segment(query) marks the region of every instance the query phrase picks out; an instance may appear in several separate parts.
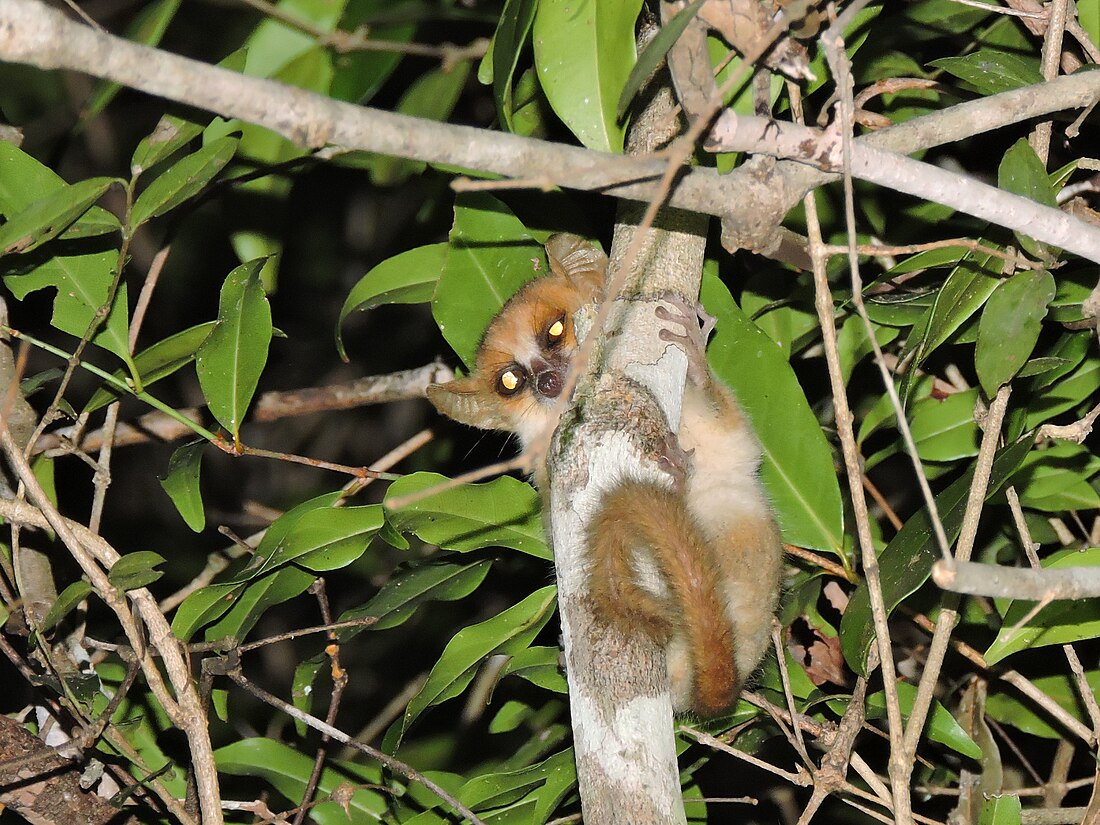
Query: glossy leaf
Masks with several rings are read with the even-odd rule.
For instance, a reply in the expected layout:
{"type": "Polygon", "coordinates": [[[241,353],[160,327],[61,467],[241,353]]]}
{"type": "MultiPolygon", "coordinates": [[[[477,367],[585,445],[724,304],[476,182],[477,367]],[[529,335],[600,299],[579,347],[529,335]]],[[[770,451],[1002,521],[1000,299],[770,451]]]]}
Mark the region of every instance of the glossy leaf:
{"type": "MultiPolygon", "coordinates": [[[[1091,399],[1100,388],[1100,358],[1090,353],[1075,370],[1051,384],[1028,406],[1025,428],[1030,429],[1091,399]]],[[[1042,379],[1043,383],[1049,380],[1049,374],[1042,379]]]]}
{"type": "Polygon", "coordinates": [[[978,345],[975,354],[975,363],[982,388],[992,397],[1001,385],[1008,383],[1030,357],[1042,328],[1047,306],[1054,297],[1054,276],[1047,272],[1039,270],[1017,274],[1005,281],[994,291],[981,314],[981,322],[978,328],[978,345]]]}
{"type": "Polygon", "coordinates": [[[205,526],[205,514],[199,485],[202,455],[207,441],[198,440],[176,449],[171,457],[166,475],[160,478],[160,482],[165,491],[188,526],[195,532],[201,532],[205,526]]]}
{"type": "Polygon", "coordinates": [[[134,204],[131,214],[131,225],[136,227],[175,208],[200,193],[226,165],[232,158],[239,144],[235,138],[223,137],[215,140],[193,153],[182,158],[159,175],[139,196],[134,204]]]}
{"type": "MultiPolygon", "coordinates": [[[[334,56],[330,95],[335,98],[364,105],[380,90],[398,67],[404,56],[398,49],[382,51],[355,51],[334,56]]],[[[362,25],[369,26],[370,39],[395,44],[408,43],[416,33],[416,22],[409,19],[408,7],[389,0],[360,0],[348,3],[345,15],[340,28],[351,31],[362,25]],[[385,16],[388,11],[394,12],[393,19],[386,20],[385,16]]],[[[437,16],[443,10],[437,7],[432,10],[437,16]]]]}
{"type": "Polygon", "coordinates": [[[1067,510],[1091,510],[1100,508],[1100,496],[1088,481],[1100,471],[1100,460],[1085,448],[1071,442],[1058,442],[1048,449],[1032,452],[1024,462],[1013,480],[1021,502],[1026,507],[1042,511],[1055,513],[1067,510]]]}
{"type": "MultiPolygon", "coordinates": [[[[1004,190],[1023,196],[1046,206],[1057,207],[1056,191],[1046,171],[1044,162],[1039,159],[1034,150],[1025,138],[1021,138],[1006,153],[998,169],[998,185],[1004,190]]],[[[1026,234],[1016,231],[1014,233],[1021,247],[1030,254],[1041,259],[1051,258],[1047,245],[1036,241],[1026,234]]]]}
{"type": "MultiPolygon", "coordinates": [[[[114,278],[118,257],[117,250],[112,250],[51,258],[24,274],[4,276],[4,283],[17,299],[22,300],[27,294],[45,288],[56,288],[51,323],[54,327],[79,339],[85,335],[99,308],[106,303],[114,278]]],[[[128,332],[128,301],[126,283],[119,283],[109,314],[93,337],[92,342],[117,355],[126,363],[132,375],[134,371],[129,353],[128,332]]]]}
{"type": "MultiPolygon", "coordinates": [[[[882,594],[888,617],[900,602],[924,584],[930,576],[933,563],[941,557],[926,508],[922,508],[908,520],[879,555],[882,594]]],[[[840,628],[841,646],[848,665],[859,674],[865,673],[866,655],[875,635],[867,586],[862,582],[852,595],[845,610],[840,628]]],[[[973,466],[934,498],[949,542],[954,541],[960,530],[974,470],[973,466]]],[[[1031,448],[1031,439],[1026,439],[998,450],[992,469],[986,499],[995,494],[1018,468],[1031,448]]]]}
{"type": "MultiPolygon", "coordinates": [[[[841,373],[845,384],[850,380],[852,372],[859,363],[873,352],[862,318],[854,314],[845,320],[838,331],[837,342],[841,373]]],[[[898,337],[898,330],[891,327],[875,326],[875,337],[880,347],[884,347],[898,337]]]]}
{"type": "Polygon", "coordinates": [[[839,486],[830,448],[794,374],[779,348],[747,319],[734,302],[725,286],[712,274],[705,275],[700,299],[718,322],[708,350],[708,359],[716,374],[730,387],[753,423],[764,453],[761,477],[777,514],[785,542],[836,554],[843,553],[843,519],[839,486]]]}
{"type": "MultiPolygon", "coordinates": [[[[468,551],[493,546],[507,547],[544,559],[551,559],[551,553],[545,541],[539,496],[530,485],[508,476],[503,476],[483,484],[468,484],[434,493],[400,509],[387,511],[387,520],[396,530],[413,533],[423,540],[447,550],[468,551]]],[[[446,477],[432,473],[414,473],[395,481],[387,491],[386,502],[440,486],[448,481],[446,477]]]]}
{"type": "MultiPolygon", "coordinates": [[[[143,387],[147,388],[161,379],[170,375],[194,360],[196,351],[215,326],[215,322],[207,322],[187,329],[163,339],[132,358],[135,369],[141,378],[143,387]]],[[[120,398],[120,392],[108,385],[98,389],[83,409],[85,413],[90,413],[120,398]]],[[[121,380],[124,376],[116,371],[115,376],[121,380]]]]}
{"type": "Polygon", "coordinates": [[[340,312],[336,330],[336,345],[341,357],[346,361],[347,357],[342,338],[342,326],[347,317],[355,311],[368,311],[382,305],[393,304],[424,303],[431,300],[445,264],[449,250],[449,244],[439,243],[415,248],[399,254],[378,264],[359,280],[349,293],[340,312]]]}
{"type": "MultiPolygon", "coordinates": [[[[483,559],[472,563],[459,563],[441,562],[406,568],[390,579],[372,599],[362,606],[346,611],[340,618],[341,622],[373,616],[377,621],[368,628],[372,630],[383,630],[399,626],[409,619],[422,604],[432,601],[456,601],[466,597],[480,586],[491,566],[491,561],[483,559]]],[[[345,641],[358,633],[359,629],[351,628],[339,631],[340,641],[345,641]]]]}
{"type": "Polygon", "coordinates": [[[468,686],[481,663],[487,657],[495,654],[514,655],[527,648],[533,639],[553,614],[556,601],[556,587],[549,586],[536,591],[519,603],[486,621],[461,630],[449,642],[439,660],[432,669],[424,686],[408,705],[402,721],[401,734],[428,708],[441,703],[460,694],[468,686]]]}
{"type": "MultiPolygon", "coordinates": [[[[933,699],[926,722],[926,730],[929,738],[946,746],[965,756],[975,759],[981,758],[981,750],[956,720],[938,700],[933,699]]],[[[917,693],[917,687],[906,682],[897,682],[897,688],[900,708],[903,717],[907,722],[911,713],[917,693]]],[[[886,717],[886,707],[884,693],[878,692],[867,697],[867,719],[881,719],[886,717]]]]}
{"type": "Polygon", "coordinates": [[[557,647],[541,646],[543,647],[531,647],[515,655],[501,672],[501,676],[514,675],[519,676],[544,689],[561,694],[567,693],[567,683],[560,664],[561,650],[557,647]]]}
{"type": "Polygon", "coordinates": [[[1005,793],[984,800],[977,825],[1020,825],[1022,818],[1022,807],[1019,795],[1005,793]]]}
{"type": "MultiPolygon", "coordinates": [[[[1052,723],[1051,717],[1029,700],[1012,691],[1003,693],[991,693],[986,702],[986,714],[999,722],[1010,725],[1026,733],[1049,739],[1062,739],[1065,735],[1062,728],[1052,723]]],[[[1088,715],[1082,703],[1075,679],[1070,673],[1038,677],[1031,680],[1041,692],[1052,699],[1071,715],[1087,725],[1088,715]]],[[[1100,692],[1100,671],[1090,669],[1085,675],[1088,684],[1094,693],[1100,692]]]]}
{"type": "Polygon", "coordinates": [[[980,432],[974,416],[978,394],[976,389],[954,393],[943,399],[930,396],[912,405],[910,427],[920,458],[929,461],[951,461],[961,458],[977,455],[980,441],[980,432]]]}
{"type": "Polygon", "coordinates": [[[151,551],[139,551],[121,556],[110,569],[108,576],[110,583],[121,590],[126,591],[144,587],[156,581],[164,575],[163,571],[154,570],[156,567],[166,562],[163,556],[151,551]]]}
{"type": "Polygon", "coordinates": [[[930,65],[938,67],[968,83],[984,95],[991,95],[1043,82],[1043,78],[1037,60],[990,49],[981,49],[961,57],[947,57],[930,61],[930,65]]]}
{"type": "MultiPolygon", "coordinates": [[[[380,767],[375,763],[355,763],[336,761],[322,769],[316,794],[322,801],[310,808],[310,818],[319,825],[347,825],[350,816],[354,822],[386,822],[391,794],[380,787],[383,779],[380,767]],[[349,785],[349,774],[357,790],[348,796],[348,811],[330,797],[338,787],[349,785]]],[[[275,739],[260,737],[240,740],[215,750],[214,757],[218,770],[226,774],[262,779],[287,799],[301,799],[309,782],[314,759],[275,739]]]]}
{"type": "MultiPolygon", "coordinates": [[[[186,642],[200,628],[222,617],[231,610],[265,569],[265,561],[285,539],[299,519],[315,510],[332,507],[340,498],[339,493],[330,493],[303,502],[285,513],[270,525],[256,549],[253,559],[229,581],[206,586],[190,594],[177,609],[172,619],[172,628],[175,635],[186,642]]],[[[253,604],[265,593],[276,585],[291,597],[299,592],[292,589],[306,579],[302,591],[314,580],[313,575],[289,568],[302,576],[290,575],[286,581],[268,581],[259,586],[249,604],[253,604]]]]}
{"type": "MultiPolygon", "coordinates": [[[[52,170],[8,141],[0,141],[0,214],[10,219],[44,197],[66,189],[68,184],[52,170]]],[[[118,230],[122,227],[117,218],[110,212],[100,207],[93,206],[59,237],[67,240],[94,236],[118,230]]]]}
{"type": "MultiPolygon", "coordinates": [[[[914,351],[913,366],[921,365],[927,357],[953,335],[981,308],[1000,282],[989,269],[992,256],[968,253],[962,261],[953,269],[936,295],[933,303],[922,320],[916,323],[906,353],[914,351]]],[[[910,368],[902,385],[902,396],[904,401],[918,371],[910,368]]]]}
{"type": "Polygon", "coordinates": [[[217,324],[196,353],[196,364],[199,381],[211,412],[230,433],[235,441],[239,441],[239,431],[266,362],[269,344],[272,336],[271,310],[259,278],[264,259],[258,259],[241,265],[231,272],[222,286],[217,324]]]}
{"type": "MultiPolygon", "coordinates": [[[[201,123],[177,115],[167,114],[160,119],[153,131],[139,142],[131,158],[131,172],[136,176],[156,165],[181,149],[202,133],[210,120],[209,116],[201,123]]],[[[216,65],[222,68],[241,73],[245,64],[246,52],[242,49],[238,49],[227,56],[216,65]]]]}
{"type": "Polygon", "coordinates": [[[634,33],[641,0],[602,0],[598,2],[575,2],[571,0],[540,0],[533,25],[534,55],[538,78],[554,111],[584,145],[591,149],[608,152],[622,152],[625,130],[616,117],[616,104],[636,59],[634,33]]]}
{"type": "Polygon", "coordinates": [[[544,250],[501,201],[486,194],[461,194],[456,198],[454,223],[450,236],[451,248],[440,276],[432,306],[433,314],[443,336],[467,366],[472,366],[484,330],[506,301],[526,282],[547,269],[544,250]]]}
{"type": "Polygon", "coordinates": [[[206,628],[204,635],[207,640],[214,640],[228,637],[243,640],[269,609],[285,604],[306,591],[318,577],[315,573],[288,564],[249,582],[246,586],[235,588],[219,618],[206,628]]]}
{"type": "Polygon", "coordinates": [[[366,506],[316,509],[305,513],[295,521],[271,552],[260,568],[260,572],[291,563],[317,573],[344,567],[362,555],[382,524],[384,518],[381,505],[366,506]]]}
{"type": "MultiPolygon", "coordinates": [[[[1045,607],[1021,626],[1016,626],[1036,607],[1032,601],[1011,601],[1003,612],[1002,629],[984,654],[988,664],[995,664],[1020,651],[1056,644],[1064,644],[1100,637],[1100,600],[1096,599],[1058,600],[1045,607]]],[[[1083,551],[1069,550],[1058,551],[1040,562],[1043,569],[1058,569],[1100,566],[1100,548],[1091,548],[1083,551]]]]}
{"type": "Polygon", "coordinates": [[[538,4],[537,0],[506,0],[494,35],[491,53],[486,56],[487,61],[491,60],[493,93],[497,108],[498,120],[502,127],[512,132],[516,131],[513,121],[513,87],[515,71],[522,51],[527,42],[538,4]]]}
{"type": "Polygon", "coordinates": [[[83,601],[93,593],[93,589],[88,581],[84,579],[79,579],[69,584],[57,597],[41,621],[38,629],[43,633],[47,633],[61,621],[83,601]]]}
{"type": "Polygon", "coordinates": [[[0,226],[0,254],[26,253],[57,237],[79,218],[118,181],[113,178],[102,177],[89,179],[56,190],[17,212],[8,213],[8,221],[0,226]]]}

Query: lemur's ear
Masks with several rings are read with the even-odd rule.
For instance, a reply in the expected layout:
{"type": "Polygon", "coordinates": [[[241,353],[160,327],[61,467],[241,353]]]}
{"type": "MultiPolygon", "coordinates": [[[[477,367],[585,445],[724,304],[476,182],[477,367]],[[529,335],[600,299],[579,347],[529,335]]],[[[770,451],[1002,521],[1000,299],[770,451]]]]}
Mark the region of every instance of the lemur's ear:
{"type": "Polygon", "coordinates": [[[579,236],[568,233],[557,233],[549,238],[545,245],[550,267],[552,273],[566,278],[578,289],[593,299],[601,294],[605,286],[608,266],[608,258],[604,252],[579,236]]]}
{"type": "Polygon", "coordinates": [[[485,384],[476,376],[471,375],[442,384],[430,384],[426,390],[427,398],[439,412],[461,423],[484,429],[508,429],[507,424],[501,419],[497,405],[487,402],[485,384]]]}

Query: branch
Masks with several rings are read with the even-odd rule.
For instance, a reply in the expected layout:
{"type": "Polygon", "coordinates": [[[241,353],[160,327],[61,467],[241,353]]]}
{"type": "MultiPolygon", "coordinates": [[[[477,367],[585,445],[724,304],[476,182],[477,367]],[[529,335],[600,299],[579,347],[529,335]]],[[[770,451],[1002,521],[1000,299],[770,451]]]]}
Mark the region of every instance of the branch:
{"type": "MultiPolygon", "coordinates": [[[[854,177],[939,203],[1007,228],[1027,234],[1096,262],[1100,262],[1100,229],[1054,207],[1049,207],[966,176],[855,140],[851,146],[851,173],[854,177]]],[[[833,173],[843,168],[840,134],[764,118],[745,117],[726,111],[715,125],[708,148],[727,152],[742,151],[766,154],[802,162],[833,173]]]]}
{"type": "Polygon", "coordinates": [[[205,711],[179,643],[148,589],[143,587],[130,590],[124,595],[111,584],[101,566],[109,569],[121,558],[111,545],[79,523],[63,517],[49,500],[20,451],[12,441],[7,427],[0,420],[0,443],[9,462],[24,484],[35,507],[10,499],[0,499],[0,517],[11,522],[55,531],[89,579],[102,599],[114,612],[139,660],[148,685],[175,726],[185,733],[189,744],[199,792],[203,824],[218,825],[223,822],[217,776],[205,711]],[[149,648],[158,652],[175,694],[170,693],[149,648]],[[135,618],[126,605],[127,597],[133,602],[148,634],[148,646],[135,618]]]}
{"type": "MultiPolygon", "coordinates": [[[[654,300],[614,301],[609,327],[601,328],[598,318],[585,346],[601,332],[614,343],[606,357],[587,358],[587,371],[578,381],[576,405],[584,408],[583,421],[579,426],[568,411],[549,454],[548,512],[555,563],[578,776],[585,821],[595,825],[629,822],[633,825],[661,825],[685,821],[676,757],[671,697],[665,667],[664,649],[642,634],[625,635],[595,619],[589,593],[589,562],[584,537],[601,498],[625,477],[659,479],[665,477],[652,459],[667,438],[669,422],[678,422],[686,365],[685,354],[659,339],[654,300]]],[[[706,218],[674,210],[662,211],[655,223],[662,228],[648,228],[641,204],[623,204],[612,247],[610,283],[622,282],[629,294],[637,296],[640,275],[646,275],[640,287],[649,297],[669,290],[697,296],[705,242],[706,218]]],[[[669,135],[658,135],[655,124],[679,125],[668,115],[672,100],[664,89],[636,120],[629,139],[632,151],[650,151],[669,135]]]]}
{"type": "Polygon", "coordinates": [[[962,594],[1040,601],[1045,600],[1071,600],[1100,597],[1100,567],[1073,567],[1058,569],[1039,569],[1015,568],[971,562],[940,560],[933,565],[932,576],[934,582],[943,589],[962,594]]]}
{"type": "MultiPolygon", "coordinates": [[[[655,193],[666,164],[662,159],[626,157],[470,127],[434,122],[341,102],[266,79],[250,77],[143,46],[88,28],[33,0],[4,0],[0,5],[0,59],[50,69],[68,69],[111,80],[142,91],[271,129],[302,147],[317,148],[330,144],[349,150],[365,150],[516,178],[545,180],[561,186],[645,202],[655,193]]],[[[726,247],[765,250],[776,240],[777,224],[807,191],[836,178],[833,173],[807,167],[802,160],[778,163],[772,173],[752,161],[725,177],[705,168],[683,168],[667,204],[723,218],[726,247]]],[[[1100,73],[1083,73],[966,103],[876,133],[855,142],[856,146],[907,153],[1059,110],[1091,105],[1100,93],[1100,73]]],[[[940,171],[939,189],[917,194],[937,201],[967,178],[940,171]]],[[[774,129],[779,123],[748,118],[742,121],[753,135],[762,136],[764,124],[774,129]]],[[[1041,234],[1029,223],[1028,235],[1075,252],[1078,247],[1041,234]]],[[[888,153],[876,162],[890,164],[896,156],[888,153]]],[[[806,134],[817,142],[822,133],[808,129],[806,134]]],[[[917,183],[930,166],[920,164],[917,183]]],[[[1095,252],[1100,246],[1095,240],[1088,248],[1095,252]]],[[[1074,233],[1085,224],[1073,221],[1074,233]]]]}

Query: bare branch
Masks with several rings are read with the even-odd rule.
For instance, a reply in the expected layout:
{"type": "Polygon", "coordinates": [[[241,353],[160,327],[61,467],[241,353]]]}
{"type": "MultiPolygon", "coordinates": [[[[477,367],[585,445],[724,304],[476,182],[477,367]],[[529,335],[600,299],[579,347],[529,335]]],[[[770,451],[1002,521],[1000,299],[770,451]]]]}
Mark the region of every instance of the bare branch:
{"type": "Polygon", "coordinates": [[[1100,567],[1074,567],[1055,569],[1039,569],[1017,568],[953,560],[940,560],[933,565],[932,579],[942,589],[961,594],[1040,601],[1044,599],[1069,600],[1100,597],[1100,567]]]}

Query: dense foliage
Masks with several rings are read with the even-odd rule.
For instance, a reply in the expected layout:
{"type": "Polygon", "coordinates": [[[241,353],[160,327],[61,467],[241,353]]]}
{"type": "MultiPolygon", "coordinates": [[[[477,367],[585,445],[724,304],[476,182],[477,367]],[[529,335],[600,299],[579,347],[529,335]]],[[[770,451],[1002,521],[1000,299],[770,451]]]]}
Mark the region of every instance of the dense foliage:
{"type": "MultiPolygon", "coordinates": [[[[458,170],[368,152],[308,151],[264,129],[72,74],[0,63],[0,110],[23,140],[0,142],[0,266],[9,337],[0,347],[0,387],[17,381],[34,412],[9,390],[0,409],[50,500],[65,517],[90,526],[123,556],[108,570],[111,589],[152,591],[189,653],[192,667],[213,663],[203,687],[223,796],[283,811],[304,803],[315,822],[457,822],[449,805],[399,770],[330,742],[319,778],[311,781],[319,735],[249,690],[256,684],[427,774],[488,822],[540,823],[579,812],[549,552],[535,490],[511,475],[449,487],[442,481],[508,454],[507,439],[443,423],[408,383],[399,399],[355,408],[326,392],[316,404],[289,392],[420,367],[438,357],[460,370],[470,365],[484,327],[511,293],[547,265],[541,245],[553,231],[573,231],[609,245],[616,203],[597,194],[532,188],[453,192],[458,170]],[[361,470],[406,442],[409,453],[376,477],[361,470]],[[256,415],[261,391],[287,403],[281,413],[256,415]],[[330,632],[290,632],[337,622],[330,632]]],[[[961,533],[990,401],[1011,387],[972,554],[977,562],[1026,567],[1032,541],[1043,568],[1095,565],[1096,439],[1035,438],[1040,426],[1076,422],[1095,404],[1100,369],[1089,299],[1097,264],[935,203],[856,183],[856,240],[895,246],[862,258],[863,300],[949,543],[961,533]]],[[[130,39],[340,99],[413,115],[621,152],[629,120],[637,24],[655,12],[640,1],[292,0],[211,4],[153,0],[87,6],[100,25],[130,39]]],[[[719,321],[708,352],[713,369],[737,393],[765,449],[762,476],[791,551],[781,611],[788,689],[798,710],[826,727],[842,716],[859,676],[867,676],[866,727],[885,729],[886,692],[867,656],[876,637],[809,274],[760,256],[723,251],[714,228],[700,300],[719,321]]],[[[1100,600],[1033,602],[965,597],[912,770],[913,809],[935,820],[1020,822],[1020,804],[1084,805],[1095,771],[1095,726],[1080,685],[1100,686],[1100,600]],[[1084,664],[1079,681],[1060,646],[1070,643],[1084,664]]],[[[187,791],[189,747],[139,673],[101,585],[72,563],[62,537],[7,514],[0,575],[4,627],[3,711],[38,733],[51,724],[92,733],[78,766],[102,759],[117,794],[143,822],[170,819],[155,788],[182,799],[187,791]]],[[[1042,37],[1021,18],[944,0],[867,5],[846,33],[862,124],[900,123],[972,99],[1042,82],[1042,37]]],[[[897,669],[900,711],[908,717],[943,594],[929,579],[941,551],[841,255],[828,265],[841,373],[852,410],[897,669]]],[[[923,160],[980,177],[1036,202],[1093,217],[1079,159],[1096,137],[1095,123],[1071,124],[1057,118],[1047,161],[1037,155],[1030,121],[928,150],[923,160]]],[[[689,821],[796,821],[810,791],[681,734],[685,798],[755,796],[758,808],[720,801],[687,805],[689,821]]],[[[788,771],[800,757],[767,705],[789,706],[773,653],[732,715],[694,728],[724,733],[733,748],[788,771]]],[[[806,40],[814,80],[801,83],[807,122],[831,120],[835,84],[816,41],[806,40]]],[[[841,799],[857,799],[889,818],[878,789],[853,770],[820,817],[871,821],[841,799]]],[[[826,240],[847,242],[840,184],[816,191],[826,240]]],[[[866,729],[854,750],[888,787],[888,742],[866,729]]],[[[1100,0],[1080,0],[1077,28],[1100,43],[1100,0]]],[[[772,116],[791,120],[789,87],[772,83],[772,116]]],[[[697,152],[697,162],[727,172],[743,158],[697,152]]],[[[4,500],[17,498],[17,462],[7,453],[4,500]]],[[[754,109],[748,80],[727,99],[741,113],[754,109]]],[[[805,236],[807,216],[796,207],[784,225],[805,236]]],[[[714,65],[727,58],[727,45],[711,33],[714,65]]],[[[1089,54],[1066,36],[1066,53],[1089,54]]]]}

